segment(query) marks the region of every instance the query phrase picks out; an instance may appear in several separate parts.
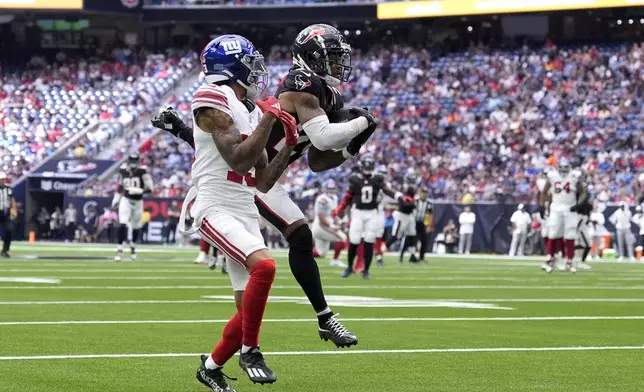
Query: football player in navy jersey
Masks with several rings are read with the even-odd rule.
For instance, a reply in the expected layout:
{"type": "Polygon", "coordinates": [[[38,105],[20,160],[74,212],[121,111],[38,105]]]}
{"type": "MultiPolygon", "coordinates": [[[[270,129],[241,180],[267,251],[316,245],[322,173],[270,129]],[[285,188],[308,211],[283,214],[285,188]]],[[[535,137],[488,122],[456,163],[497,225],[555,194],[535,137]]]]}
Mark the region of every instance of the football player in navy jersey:
{"type": "Polygon", "coordinates": [[[375,172],[376,159],[372,156],[368,155],[361,159],[360,173],[353,174],[349,179],[349,189],[341,203],[332,213],[334,217],[340,214],[347,206],[352,205],[349,233],[348,267],[341,276],[345,278],[353,273],[353,264],[359,245],[364,242],[364,264],[363,279],[370,279],[369,269],[373,258],[374,244],[380,228],[379,197],[381,192],[386,195],[397,200],[403,197],[402,193],[393,191],[386,183],[384,176],[375,172]]]}

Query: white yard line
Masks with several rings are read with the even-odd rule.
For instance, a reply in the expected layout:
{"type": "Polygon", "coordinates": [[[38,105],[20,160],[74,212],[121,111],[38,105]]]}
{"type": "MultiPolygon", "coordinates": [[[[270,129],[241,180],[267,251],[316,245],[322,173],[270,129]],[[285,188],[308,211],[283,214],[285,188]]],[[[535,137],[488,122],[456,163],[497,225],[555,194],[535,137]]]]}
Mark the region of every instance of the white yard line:
{"type": "Polygon", "coordinates": [[[36,283],[55,284],[59,284],[61,280],[53,278],[28,277],[0,277],[0,282],[19,283],[36,283]]]}
{"type": "MultiPolygon", "coordinates": [[[[555,290],[644,290],[644,285],[638,286],[627,286],[577,285],[573,286],[565,285],[537,285],[533,286],[513,285],[368,285],[325,285],[325,289],[334,289],[338,290],[347,289],[375,290],[380,289],[439,290],[555,290]]],[[[213,289],[230,289],[230,285],[202,285],[150,286],[0,286],[0,291],[5,290],[190,290],[213,289]]],[[[274,285],[271,289],[302,289],[297,285],[274,285]]]]}
{"type": "MultiPolygon", "coordinates": [[[[382,350],[312,351],[265,352],[262,354],[271,356],[334,355],[390,354],[443,353],[483,353],[506,352],[563,352],[568,351],[572,352],[585,351],[612,351],[635,350],[644,350],[644,346],[581,346],[577,347],[536,347],[520,348],[516,347],[502,348],[455,348],[433,349],[406,349],[382,350]]],[[[25,356],[1,356],[0,361],[11,360],[44,360],[67,359],[97,359],[120,358],[165,358],[188,357],[199,357],[203,353],[160,353],[158,354],[101,354],[67,355],[25,356]]]]}
{"type": "MultiPolygon", "coordinates": [[[[420,317],[410,318],[342,318],[342,321],[351,322],[476,322],[480,321],[491,322],[520,321],[566,321],[589,320],[644,320],[644,316],[554,316],[550,317],[471,317],[425,318],[420,317]]],[[[53,325],[114,325],[137,324],[216,324],[227,323],[229,319],[214,319],[212,320],[87,320],[65,321],[22,321],[0,322],[0,326],[6,326],[53,325]]],[[[316,321],[312,319],[264,319],[263,323],[299,323],[304,322],[311,323],[316,321]]]]}
{"type": "MultiPolygon", "coordinates": [[[[540,303],[542,302],[549,303],[553,302],[560,303],[637,303],[644,302],[644,298],[513,298],[481,299],[462,298],[458,299],[426,299],[428,300],[446,302],[465,302],[506,303],[510,302],[519,303],[540,303]]],[[[199,300],[77,300],[55,301],[0,301],[0,305],[9,305],[13,306],[22,305],[110,305],[133,304],[173,304],[220,303],[223,301],[217,300],[205,300],[201,299],[199,300]]]]}

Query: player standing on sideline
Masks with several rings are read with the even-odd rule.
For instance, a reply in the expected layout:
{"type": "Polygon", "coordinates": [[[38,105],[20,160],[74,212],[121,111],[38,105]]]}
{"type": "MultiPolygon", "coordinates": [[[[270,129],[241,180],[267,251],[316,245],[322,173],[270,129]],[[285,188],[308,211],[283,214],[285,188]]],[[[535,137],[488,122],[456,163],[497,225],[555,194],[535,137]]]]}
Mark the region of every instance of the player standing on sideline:
{"type": "Polygon", "coordinates": [[[578,215],[578,232],[576,240],[576,248],[581,249],[582,250],[581,265],[580,263],[581,269],[590,270],[591,266],[587,264],[587,258],[591,250],[594,233],[594,225],[590,218],[593,206],[589,199],[578,205],[575,209],[578,215]]]}
{"type": "Polygon", "coordinates": [[[369,269],[373,260],[374,243],[379,233],[381,215],[378,210],[380,192],[397,200],[403,198],[403,194],[394,191],[386,185],[384,176],[375,173],[375,158],[370,155],[365,155],[360,162],[360,173],[354,174],[349,178],[349,189],[339,206],[333,211],[332,216],[337,217],[347,206],[352,205],[349,232],[348,266],[341,275],[344,279],[353,273],[353,266],[358,248],[363,242],[364,261],[365,267],[362,273],[364,279],[370,279],[369,269]]]}
{"type": "Polygon", "coordinates": [[[398,203],[397,210],[393,212],[393,216],[394,220],[393,225],[391,243],[396,239],[401,240],[399,261],[402,265],[404,256],[406,250],[409,249],[410,253],[410,262],[418,259],[415,257],[416,241],[416,226],[414,217],[415,205],[414,197],[416,192],[414,185],[416,179],[410,175],[407,179],[408,184],[405,188],[404,196],[396,198],[398,203]]]}
{"type": "MultiPolygon", "coordinates": [[[[293,67],[280,84],[276,95],[283,109],[294,116],[301,127],[299,142],[290,157],[289,164],[295,162],[308,150],[308,164],[313,172],[322,172],[339,166],[346,160],[359,154],[361,148],[377,128],[377,123],[373,115],[364,109],[352,108],[347,111],[353,118],[334,117],[331,124],[328,114],[340,112],[344,104],[343,98],[335,86],[348,80],[350,73],[351,48],[337,29],[326,24],[314,24],[300,31],[293,45],[293,67]]],[[[319,270],[313,255],[313,237],[304,214],[280,184],[270,184],[270,190],[265,193],[258,192],[255,200],[261,215],[284,235],[289,244],[289,264],[291,271],[314,308],[318,319],[318,333],[321,339],[330,340],[338,347],[357,345],[358,339],[342,325],[328,306],[323,292],[319,270]]],[[[194,141],[190,130],[170,108],[160,114],[152,121],[155,127],[167,130],[194,146],[194,141]]],[[[269,161],[273,160],[285,140],[283,126],[278,122],[271,133],[266,149],[269,161]]]]}
{"type": "Polygon", "coordinates": [[[2,251],[0,252],[0,256],[7,258],[10,257],[9,253],[12,237],[12,220],[16,218],[17,214],[16,202],[13,196],[11,187],[5,185],[6,175],[4,172],[0,172],[0,240],[2,240],[2,251]]]}
{"type": "MultiPolygon", "coordinates": [[[[206,81],[195,93],[192,103],[194,125],[195,158],[191,174],[195,187],[189,191],[183,206],[195,201],[190,213],[194,218],[193,228],[198,229],[202,238],[224,251],[230,261],[228,268],[233,287],[238,312],[224,327],[222,338],[209,356],[202,356],[196,379],[215,392],[232,391],[227,383],[221,367],[241,348],[239,364],[253,383],[274,383],[277,377],[267,366],[259,349],[259,333],[270,290],[275,276],[275,263],[265,244],[260,232],[258,221],[259,214],[254,203],[255,187],[266,190],[269,183],[276,181],[287,165],[289,156],[297,144],[297,132],[294,118],[281,109],[279,102],[272,97],[254,104],[251,100],[260,95],[268,77],[263,58],[250,41],[238,35],[223,35],[211,41],[202,51],[201,62],[206,81]],[[272,128],[278,120],[284,123],[285,143],[270,164],[264,150],[272,128]]],[[[181,222],[185,222],[186,207],[182,211],[181,222]]]]}
{"type": "Polygon", "coordinates": [[[548,180],[541,195],[540,208],[543,210],[547,204],[547,200],[550,199],[548,226],[549,235],[548,248],[548,262],[541,267],[547,272],[551,272],[554,261],[555,247],[555,242],[564,243],[564,254],[566,258],[566,270],[573,273],[577,271],[573,263],[575,248],[575,239],[577,235],[577,226],[578,222],[576,210],[587,200],[588,195],[579,177],[580,173],[571,169],[570,162],[565,158],[560,158],[557,169],[548,173],[548,180]]]}
{"type": "Polygon", "coordinates": [[[120,262],[123,255],[123,245],[127,239],[128,229],[128,225],[132,230],[132,238],[130,243],[131,259],[135,261],[136,255],[135,244],[139,235],[139,231],[142,225],[143,203],[142,197],[146,193],[151,193],[153,189],[153,184],[151,176],[147,171],[146,167],[140,165],[140,158],[137,153],[133,153],[128,156],[127,162],[122,165],[119,170],[118,188],[113,198],[112,205],[113,209],[118,209],[118,219],[119,225],[117,233],[117,248],[115,261],[120,262]]]}
{"type": "MultiPolygon", "coordinates": [[[[331,214],[338,204],[336,192],[337,188],[334,180],[330,179],[325,182],[322,193],[316,198],[314,206],[314,212],[315,216],[312,226],[312,232],[315,243],[315,251],[319,257],[325,257],[329,250],[331,242],[344,244],[348,238],[342,231],[333,221],[331,214]]],[[[330,262],[330,266],[335,267],[339,266],[344,267],[344,265],[340,260],[334,259],[330,262]]]]}
{"type": "Polygon", "coordinates": [[[429,234],[428,233],[428,228],[425,223],[431,213],[433,208],[431,203],[427,198],[427,190],[421,189],[415,200],[415,209],[414,214],[416,223],[416,234],[420,245],[419,250],[419,259],[413,253],[409,261],[414,262],[421,262],[426,263],[424,258],[427,247],[429,234]]]}

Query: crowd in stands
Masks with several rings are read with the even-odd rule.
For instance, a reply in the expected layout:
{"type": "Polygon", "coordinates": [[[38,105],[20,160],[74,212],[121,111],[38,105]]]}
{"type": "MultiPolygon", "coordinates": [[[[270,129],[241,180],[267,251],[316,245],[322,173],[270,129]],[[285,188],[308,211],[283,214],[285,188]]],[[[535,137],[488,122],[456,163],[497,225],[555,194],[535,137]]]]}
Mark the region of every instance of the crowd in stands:
{"type": "Polygon", "coordinates": [[[58,52],[54,58],[34,57],[23,67],[17,69],[1,68],[0,77],[0,169],[7,172],[10,178],[16,179],[50,155],[80,131],[89,126],[97,126],[68,148],[67,157],[91,157],[97,154],[108,139],[120,136],[122,129],[140,115],[157,109],[161,97],[190,69],[197,65],[197,53],[171,50],[164,53],[149,53],[143,50],[115,49],[110,51],[100,50],[91,56],[85,54],[58,52]]]}
{"type": "MultiPolygon", "coordinates": [[[[355,54],[352,80],[341,87],[351,105],[370,107],[380,119],[380,128],[364,149],[376,156],[381,170],[386,171],[396,185],[413,173],[420,187],[428,189],[431,198],[464,201],[496,200],[501,197],[522,202],[534,201],[537,177],[559,157],[566,156],[586,170],[588,182],[600,200],[633,202],[637,196],[637,177],[644,167],[644,44],[615,44],[560,47],[548,43],[541,48],[499,51],[476,47],[464,52],[438,57],[429,52],[404,46],[393,46],[355,54]]],[[[181,195],[190,187],[189,174],[192,151],[166,134],[151,140],[145,159],[154,172],[160,195],[181,195]]],[[[354,165],[346,164],[338,169],[319,174],[311,173],[304,159],[291,166],[284,185],[296,197],[327,178],[345,179],[354,165]]],[[[269,67],[272,78],[271,91],[290,66],[287,61],[273,61],[269,67]]],[[[190,122],[190,98],[196,86],[175,100],[175,108],[190,122]]]]}

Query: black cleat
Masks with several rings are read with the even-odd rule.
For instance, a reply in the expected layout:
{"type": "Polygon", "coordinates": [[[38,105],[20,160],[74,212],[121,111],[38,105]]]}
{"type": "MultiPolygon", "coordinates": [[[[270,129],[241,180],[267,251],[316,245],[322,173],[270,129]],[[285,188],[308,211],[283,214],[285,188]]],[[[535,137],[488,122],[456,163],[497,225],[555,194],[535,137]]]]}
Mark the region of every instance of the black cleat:
{"type": "Polygon", "coordinates": [[[253,383],[266,384],[271,384],[277,381],[277,378],[274,372],[268,368],[258,346],[250,349],[247,353],[241,353],[240,355],[239,364],[242,370],[246,372],[249,378],[253,383]]]}
{"type": "Polygon", "coordinates": [[[320,338],[326,341],[330,340],[338,347],[350,347],[358,344],[358,340],[356,336],[347,330],[338,320],[334,314],[328,320],[321,325],[319,325],[319,334],[320,338]]]}
{"type": "Polygon", "coordinates": [[[4,252],[0,253],[0,257],[1,256],[5,258],[10,258],[10,256],[8,252],[6,251],[2,251],[4,252]]]}
{"type": "Polygon", "coordinates": [[[412,254],[410,257],[409,262],[412,263],[417,263],[418,261],[418,260],[415,255],[416,254],[412,254]]]}
{"type": "Polygon", "coordinates": [[[380,255],[378,255],[376,256],[377,266],[382,267],[384,266],[383,257],[380,255]]]}
{"type": "Polygon", "coordinates": [[[349,267],[345,269],[341,275],[342,278],[346,278],[350,276],[350,275],[354,273],[352,267],[349,267]]]}
{"type": "Polygon", "coordinates": [[[364,280],[368,280],[372,279],[370,277],[370,273],[368,271],[364,271],[362,274],[364,280]]]}
{"type": "Polygon", "coordinates": [[[237,392],[227,384],[226,379],[237,381],[235,380],[237,379],[229,377],[223,373],[222,368],[214,369],[208,369],[205,367],[205,363],[208,357],[205,355],[201,355],[201,364],[196,373],[196,377],[198,381],[214,392],[237,392]]]}

